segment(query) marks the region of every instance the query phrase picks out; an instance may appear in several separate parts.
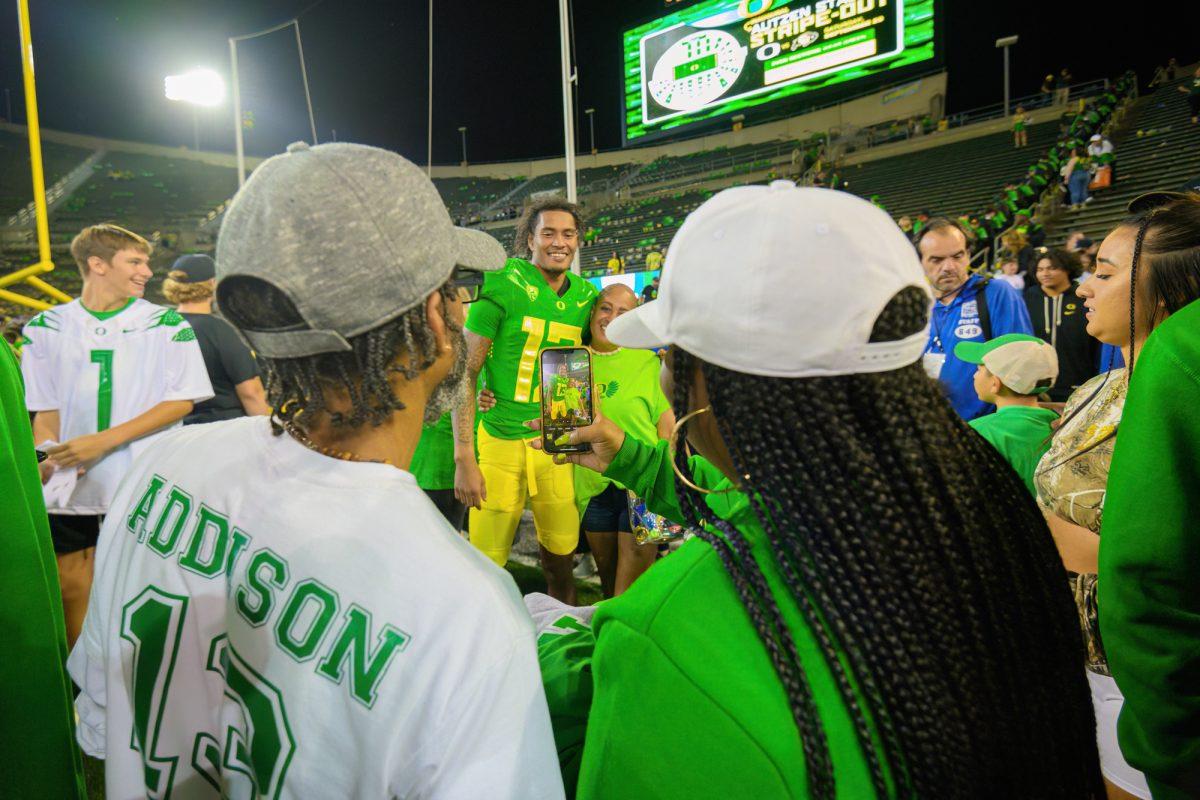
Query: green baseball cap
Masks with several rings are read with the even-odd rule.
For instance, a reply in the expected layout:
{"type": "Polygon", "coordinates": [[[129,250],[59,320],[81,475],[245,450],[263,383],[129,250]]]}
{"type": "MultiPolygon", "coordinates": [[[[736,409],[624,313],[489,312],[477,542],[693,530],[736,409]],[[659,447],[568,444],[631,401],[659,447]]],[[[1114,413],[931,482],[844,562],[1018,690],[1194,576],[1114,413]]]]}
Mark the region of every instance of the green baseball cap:
{"type": "Polygon", "coordinates": [[[958,343],[954,349],[954,355],[962,361],[987,367],[1006,387],[1019,394],[1034,394],[1047,391],[1052,387],[1058,375],[1058,358],[1055,349],[1044,341],[1034,336],[1012,333],[984,342],[965,341],[958,343]]]}

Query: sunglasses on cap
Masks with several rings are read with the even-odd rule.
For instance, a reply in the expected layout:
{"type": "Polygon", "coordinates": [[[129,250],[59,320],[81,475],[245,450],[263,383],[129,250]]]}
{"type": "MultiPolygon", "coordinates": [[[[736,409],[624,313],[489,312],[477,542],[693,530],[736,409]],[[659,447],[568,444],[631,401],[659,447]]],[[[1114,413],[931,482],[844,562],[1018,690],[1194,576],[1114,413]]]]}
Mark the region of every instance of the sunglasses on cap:
{"type": "Polygon", "coordinates": [[[484,281],[484,273],[479,271],[456,267],[451,276],[450,282],[455,289],[459,300],[464,303],[470,303],[478,300],[481,288],[484,281]]]}

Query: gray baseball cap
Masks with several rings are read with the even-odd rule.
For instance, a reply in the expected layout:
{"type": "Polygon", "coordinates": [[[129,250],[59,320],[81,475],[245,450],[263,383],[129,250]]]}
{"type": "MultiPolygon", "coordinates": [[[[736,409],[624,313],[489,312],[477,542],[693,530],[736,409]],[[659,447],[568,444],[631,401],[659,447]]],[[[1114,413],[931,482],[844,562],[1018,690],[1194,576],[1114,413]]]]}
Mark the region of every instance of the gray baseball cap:
{"type": "Polygon", "coordinates": [[[307,325],[304,329],[256,330],[243,324],[237,325],[253,349],[269,358],[295,358],[351,350],[349,339],[385,324],[417,305],[450,278],[456,267],[480,271],[500,269],[506,261],[504,248],[485,232],[455,227],[433,183],[420,168],[395,153],[361,144],[336,143],[311,146],[299,141],[260,165],[233,199],[223,219],[216,251],[217,300],[220,305],[223,280],[235,276],[254,277],[270,284],[289,298],[307,325]]]}

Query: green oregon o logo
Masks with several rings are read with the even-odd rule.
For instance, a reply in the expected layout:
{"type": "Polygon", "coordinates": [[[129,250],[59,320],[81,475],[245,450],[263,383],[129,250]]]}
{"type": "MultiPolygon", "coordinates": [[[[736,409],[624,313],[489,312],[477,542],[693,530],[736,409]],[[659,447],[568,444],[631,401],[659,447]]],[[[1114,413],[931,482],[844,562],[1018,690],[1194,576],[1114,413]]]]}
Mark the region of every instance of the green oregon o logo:
{"type": "Polygon", "coordinates": [[[751,7],[755,4],[755,0],[740,0],[738,10],[740,16],[744,18],[754,17],[764,13],[770,9],[773,4],[773,0],[757,0],[760,7],[756,10],[751,10],[751,7]]]}
{"type": "Polygon", "coordinates": [[[565,310],[566,306],[564,302],[560,300],[556,302],[556,306],[558,310],[565,310]]]}

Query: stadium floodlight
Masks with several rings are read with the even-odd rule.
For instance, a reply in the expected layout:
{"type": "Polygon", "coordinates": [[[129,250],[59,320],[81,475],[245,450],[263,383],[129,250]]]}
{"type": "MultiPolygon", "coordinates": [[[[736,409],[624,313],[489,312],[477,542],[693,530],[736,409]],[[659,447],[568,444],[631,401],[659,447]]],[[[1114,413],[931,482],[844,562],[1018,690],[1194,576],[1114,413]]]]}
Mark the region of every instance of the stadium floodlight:
{"type": "Polygon", "coordinates": [[[210,69],[199,68],[180,75],[169,76],[165,77],[165,92],[167,99],[207,107],[219,105],[224,98],[224,82],[218,74],[210,69]]]}
{"type": "Polygon", "coordinates": [[[193,147],[198,152],[200,143],[198,107],[211,107],[219,105],[224,97],[224,82],[214,70],[203,68],[198,68],[179,75],[167,76],[164,81],[166,99],[186,103],[192,107],[193,147]]]}
{"type": "Polygon", "coordinates": [[[995,45],[996,49],[1003,49],[1004,55],[1004,115],[1007,117],[1010,113],[1010,70],[1009,49],[1018,43],[1018,36],[1014,35],[1013,36],[1003,37],[996,40],[995,45]]]}

